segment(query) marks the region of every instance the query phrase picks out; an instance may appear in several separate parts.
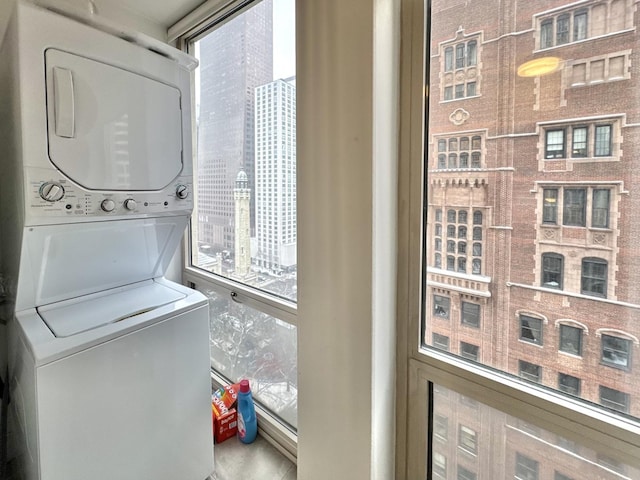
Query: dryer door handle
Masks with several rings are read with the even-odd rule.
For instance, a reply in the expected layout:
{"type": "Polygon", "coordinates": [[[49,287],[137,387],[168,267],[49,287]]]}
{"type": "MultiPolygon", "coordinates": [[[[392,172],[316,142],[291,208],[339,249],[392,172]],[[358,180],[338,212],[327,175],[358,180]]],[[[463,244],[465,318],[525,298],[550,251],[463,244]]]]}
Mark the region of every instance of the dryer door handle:
{"type": "Polygon", "coordinates": [[[59,67],[53,67],[54,86],[55,116],[55,132],[57,136],[71,138],[75,137],[75,116],[74,93],[73,78],[71,70],[59,67]]]}

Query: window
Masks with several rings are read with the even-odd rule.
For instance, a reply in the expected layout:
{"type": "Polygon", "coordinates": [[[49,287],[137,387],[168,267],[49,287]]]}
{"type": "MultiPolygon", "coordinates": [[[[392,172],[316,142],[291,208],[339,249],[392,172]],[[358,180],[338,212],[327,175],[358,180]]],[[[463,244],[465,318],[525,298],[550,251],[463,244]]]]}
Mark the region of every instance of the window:
{"type": "Polygon", "coordinates": [[[456,47],[456,69],[464,68],[465,64],[465,48],[464,44],[458,44],[456,47]]]}
{"type": "Polygon", "coordinates": [[[587,127],[574,127],[572,131],[573,138],[572,139],[572,157],[587,157],[587,146],[588,144],[587,139],[587,135],[588,131],[587,127]]]}
{"type": "MultiPolygon", "coordinates": [[[[570,159],[575,162],[593,162],[618,160],[619,154],[618,148],[614,143],[614,133],[619,126],[619,119],[610,119],[608,124],[601,124],[594,122],[576,125],[559,125],[551,126],[541,129],[544,133],[544,158],[550,160],[567,158],[568,151],[570,159]]],[[[627,74],[622,70],[618,76],[614,76],[609,72],[609,77],[605,78],[605,60],[596,61],[592,60],[586,63],[577,63],[571,66],[571,86],[578,86],[619,79],[627,74]]]]}
{"type": "Polygon", "coordinates": [[[609,224],[609,201],[610,189],[593,189],[592,223],[592,228],[608,228],[609,224]]]}
{"type": "Polygon", "coordinates": [[[552,480],[573,480],[572,478],[557,471],[555,471],[554,474],[554,479],[552,480]]]}
{"type": "Polygon", "coordinates": [[[582,335],[583,331],[581,328],[560,324],[560,341],[559,350],[568,353],[579,356],[582,356],[582,335]]]}
{"type": "Polygon", "coordinates": [[[447,472],[446,474],[447,468],[447,460],[445,456],[438,452],[433,452],[433,473],[443,478],[446,478],[447,472]]]}
{"type": "Polygon", "coordinates": [[[515,478],[519,480],[538,480],[538,462],[520,453],[516,453],[515,464],[515,478]]]}
{"type": "Polygon", "coordinates": [[[603,386],[599,386],[600,402],[605,407],[625,413],[629,413],[629,395],[614,389],[603,386]]]}
{"type": "Polygon", "coordinates": [[[472,40],[467,43],[467,65],[470,66],[475,66],[477,63],[477,42],[474,40],[472,40]]]}
{"type": "Polygon", "coordinates": [[[564,44],[569,42],[569,31],[570,15],[562,15],[557,18],[556,27],[556,44],[559,45],[564,44]]]}
{"type": "Polygon", "coordinates": [[[470,428],[460,424],[459,431],[459,444],[460,448],[467,452],[475,455],[477,450],[477,443],[476,432],[470,428]]]}
{"type": "Polygon", "coordinates": [[[551,253],[542,254],[542,286],[548,288],[558,289],[562,290],[563,286],[563,266],[564,260],[562,255],[551,253]]]}
{"type": "Polygon", "coordinates": [[[463,301],[461,311],[461,318],[462,324],[473,327],[478,328],[480,325],[480,305],[463,301]]]}
{"type": "Polygon", "coordinates": [[[445,101],[454,99],[453,98],[453,86],[448,86],[444,88],[444,93],[443,98],[445,101]]]}
{"type": "MultiPolygon", "coordinates": [[[[469,137],[463,137],[459,139],[456,137],[451,137],[448,141],[444,139],[438,139],[437,144],[436,158],[437,169],[454,168],[481,168],[480,137],[474,137],[470,143],[469,137]],[[469,158],[471,155],[471,165],[469,165],[469,158]],[[450,152],[448,156],[446,152],[450,152]],[[447,157],[449,160],[447,164],[447,157]]],[[[463,84],[456,86],[456,98],[460,98],[461,95],[464,96],[464,90],[465,86],[463,84]]],[[[445,95],[447,91],[445,88],[445,95]]],[[[451,97],[445,99],[451,99],[451,97]]]]}
{"type": "Polygon", "coordinates": [[[543,223],[557,224],[558,195],[558,190],[554,188],[545,188],[543,191],[543,223]]]}
{"type": "Polygon", "coordinates": [[[458,257],[458,267],[457,271],[460,273],[466,273],[466,258],[464,257],[458,257]]]}
{"type": "MultiPolygon", "coordinates": [[[[184,47],[200,61],[194,80],[194,162],[194,208],[189,235],[189,249],[184,278],[209,298],[211,363],[215,382],[233,383],[247,377],[255,387],[254,398],[275,421],[265,418],[264,425],[294,439],[297,425],[297,296],[296,110],[295,24],[290,12],[285,16],[269,2],[255,1],[239,13],[223,19],[215,17],[206,25],[200,24],[197,36],[182,36],[184,47]],[[282,42],[274,42],[274,22],[282,26],[282,42]],[[279,65],[278,72],[273,69],[275,57],[279,65]]],[[[284,0],[286,11],[294,11],[294,1],[284,0]]]]}
{"type": "Polygon", "coordinates": [[[458,464],[457,480],[477,480],[477,476],[476,473],[470,471],[463,467],[459,465],[458,464]]]}
{"type": "Polygon", "coordinates": [[[472,97],[476,95],[476,83],[474,82],[468,82],[467,85],[467,91],[466,96],[468,97],[472,97]]]}
{"type": "Polygon", "coordinates": [[[448,418],[442,415],[434,414],[434,434],[438,439],[443,440],[447,440],[448,434],[448,418]]]}
{"type": "Polygon", "coordinates": [[[433,333],[433,343],[432,341],[433,346],[442,350],[449,351],[449,337],[435,333],[433,333]]]}
{"type": "Polygon", "coordinates": [[[546,20],[541,24],[540,31],[540,49],[548,48],[553,46],[553,20],[546,20]]]}
{"type": "Polygon", "coordinates": [[[519,362],[519,376],[529,381],[537,383],[541,383],[541,372],[542,368],[538,365],[537,365],[521,360],[519,362]]]}
{"type": "Polygon", "coordinates": [[[543,323],[541,319],[525,315],[520,315],[520,340],[531,343],[541,345],[543,344],[542,333],[542,327],[543,323]]]}
{"type": "Polygon", "coordinates": [[[587,11],[577,11],[574,15],[573,41],[578,41],[583,40],[587,38],[587,11]]]}
{"type": "MultiPolygon", "coordinates": [[[[626,447],[625,439],[640,449],[635,419],[617,419],[616,414],[599,405],[599,384],[628,394],[631,414],[637,415],[635,388],[638,372],[631,357],[627,369],[615,368],[601,361],[602,334],[631,339],[636,336],[633,305],[640,305],[640,299],[631,282],[637,277],[632,218],[640,192],[640,183],[633,182],[633,159],[640,158],[640,147],[634,135],[638,91],[632,60],[640,35],[630,18],[634,3],[630,0],[619,0],[625,23],[624,34],[606,36],[613,22],[611,2],[589,1],[530,3],[525,10],[514,0],[486,0],[491,13],[485,20],[466,4],[426,1],[410,25],[416,37],[404,67],[418,78],[426,64],[424,83],[412,86],[411,115],[404,120],[416,148],[406,155],[404,186],[412,185],[414,217],[403,230],[416,248],[406,259],[402,278],[412,278],[403,298],[416,289],[423,295],[404,320],[421,329],[407,327],[404,338],[420,334],[421,345],[403,345],[409,350],[411,395],[422,388],[421,405],[407,423],[410,433],[418,420],[429,417],[432,384],[440,383],[453,391],[437,413],[476,430],[478,461],[472,461],[450,434],[447,443],[433,442],[434,448],[447,453],[450,478],[456,478],[459,465],[477,474],[477,478],[554,478],[554,471],[596,479],[599,469],[585,444],[575,456],[552,443],[561,436],[580,443],[573,426],[586,426],[598,439],[617,453],[626,447]],[[457,272],[459,257],[466,257],[467,276],[428,268],[432,219],[426,218],[434,207],[467,211],[467,236],[462,239],[456,223],[454,266],[457,272]],[[538,440],[507,423],[498,438],[509,446],[495,455],[490,433],[500,429],[483,424],[479,406],[474,411],[462,405],[461,396],[519,415],[537,428],[550,427],[538,440]],[[456,105],[440,102],[443,87],[467,84],[477,80],[481,99],[461,98],[456,105]],[[553,72],[532,77],[519,76],[517,69],[528,61],[557,56],[561,64],[553,72]],[[472,78],[467,55],[462,68],[455,70],[456,46],[477,35],[478,63],[472,78]],[[452,322],[440,322],[431,313],[434,293],[451,297],[452,322]],[[438,154],[457,153],[457,171],[434,170],[438,154]],[[450,355],[431,348],[433,331],[450,337],[450,355]],[[464,303],[481,305],[481,323],[476,327],[468,324],[464,303]],[[458,138],[458,151],[435,152],[437,140],[458,138]],[[444,50],[452,46],[455,71],[444,73],[444,50]],[[597,85],[599,71],[602,79],[617,78],[619,83],[597,85]],[[605,23],[602,34],[595,36],[594,25],[605,23]],[[474,170],[473,154],[481,155],[478,170],[474,170]],[[414,179],[409,172],[425,171],[425,177],[414,179]],[[516,473],[515,448],[521,456],[516,473]],[[616,74],[610,71],[613,58],[616,74]]],[[[406,473],[403,478],[429,478],[418,469],[406,473]]],[[[422,430],[427,447],[433,424],[422,430]]]]}
{"type": "Polygon", "coordinates": [[[631,350],[631,340],[626,339],[603,334],[602,337],[602,363],[616,368],[627,369],[630,367],[631,350]]]}
{"type": "Polygon", "coordinates": [[[581,293],[588,295],[606,298],[607,294],[607,263],[605,260],[597,258],[586,258],[582,260],[581,289],[581,293]]]}
{"type": "Polygon", "coordinates": [[[611,132],[612,128],[611,125],[599,125],[595,127],[595,156],[611,156],[612,152],[611,143],[611,132]]]}
{"type": "Polygon", "coordinates": [[[445,66],[444,68],[446,72],[453,70],[453,48],[448,46],[445,50],[445,66]]]}
{"type": "Polygon", "coordinates": [[[549,159],[558,158],[565,158],[565,148],[564,143],[565,137],[565,133],[564,129],[560,129],[556,130],[546,130],[545,154],[545,158],[549,159]]]}
{"type": "Polygon", "coordinates": [[[557,187],[545,187],[541,188],[542,204],[542,214],[541,219],[543,225],[554,225],[558,223],[558,211],[562,212],[560,223],[566,226],[596,228],[610,228],[610,213],[613,207],[611,200],[611,187],[589,187],[585,188],[565,187],[557,187]],[[590,202],[586,201],[590,196],[590,202]],[[586,208],[590,208],[589,213],[586,208]]]}
{"type": "Polygon", "coordinates": [[[447,259],[447,270],[451,271],[455,271],[455,257],[453,256],[448,256],[447,259]]]}
{"type": "Polygon", "coordinates": [[[438,317],[445,318],[449,319],[450,304],[450,300],[448,297],[444,297],[439,295],[434,295],[434,315],[438,317]]]}
{"type": "Polygon", "coordinates": [[[467,359],[474,361],[478,361],[478,356],[479,348],[477,345],[473,345],[465,342],[460,342],[460,356],[467,359]]]}
{"type": "Polygon", "coordinates": [[[580,226],[584,227],[586,224],[586,189],[580,189],[564,188],[564,195],[563,224],[566,226],[580,226]]]}
{"type": "Polygon", "coordinates": [[[444,94],[443,96],[444,100],[451,100],[455,91],[455,99],[462,99],[466,97],[476,96],[480,77],[477,72],[478,59],[479,55],[477,40],[473,39],[464,42],[460,42],[454,45],[445,46],[443,50],[443,60],[442,67],[446,73],[453,71],[455,66],[455,76],[449,75],[443,77],[441,84],[444,94]]]}
{"type": "Polygon", "coordinates": [[[447,222],[452,223],[456,223],[456,211],[454,210],[448,210],[447,213],[447,222]]]}
{"type": "Polygon", "coordinates": [[[481,260],[477,259],[473,259],[472,264],[472,274],[479,275],[481,275],[481,260]]]}
{"type": "Polygon", "coordinates": [[[620,0],[611,3],[610,11],[608,13],[606,3],[593,4],[587,8],[568,8],[552,16],[545,16],[538,19],[539,25],[539,48],[544,49],[564,45],[571,42],[576,42],[603,35],[610,34],[628,27],[625,18],[626,1],[620,0]],[[555,31],[555,42],[554,39],[554,29],[555,31]]]}
{"type": "Polygon", "coordinates": [[[580,396],[580,391],[581,383],[580,379],[573,376],[567,374],[559,373],[558,378],[558,388],[559,390],[574,396],[580,396]]]}

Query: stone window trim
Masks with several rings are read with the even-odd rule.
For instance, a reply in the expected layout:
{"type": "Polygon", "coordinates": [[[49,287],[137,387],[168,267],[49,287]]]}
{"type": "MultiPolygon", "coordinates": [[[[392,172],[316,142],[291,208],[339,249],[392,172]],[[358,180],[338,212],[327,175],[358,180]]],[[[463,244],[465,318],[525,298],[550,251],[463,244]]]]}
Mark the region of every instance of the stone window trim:
{"type": "Polygon", "coordinates": [[[600,338],[603,334],[610,336],[619,337],[626,340],[630,340],[635,347],[640,347],[640,339],[634,335],[619,329],[601,328],[596,330],[595,334],[596,338],[600,338]]]}
{"type": "MultiPolygon", "coordinates": [[[[576,182],[558,183],[536,182],[536,188],[530,191],[538,196],[537,219],[539,226],[546,228],[553,227],[584,228],[596,231],[610,231],[616,229],[618,204],[618,196],[626,193],[621,182],[606,183],[602,182],[576,182]],[[565,204],[565,190],[584,191],[583,205],[584,209],[583,215],[578,215],[576,204],[571,207],[565,204]],[[608,195],[602,195],[604,191],[608,191],[608,195]],[[549,203],[549,199],[553,199],[553,204],[549,203]]],[[[579,198],[574,195],[569,199],[578,200],[579,198]]]]}
{"type": "Polygon", "coordinates": [[[589,329],[588,326],[581,322],[571,319],[557,319],[554,323],[555,328],[558,329],[560,328],[560,325],[564,325],[569,326],[583,330],[583,334],[588,337],[589,333],[589,329]]]}
{"type": "Polygon", "coordinates": [[[577,88],[591,85],[616,81],[627,80],[631,78],[631,67],[630,58],[632,50],[621,50],[587,58],[567,60],[564,64],[563,73],[563,77],[561,82],[564,88],[577,88]]]}
{"type": "Polygon", "coordinates": [[[438,135],[433,138],[433,146],[432,150],[433,154],[431,164],[434,170],[475,170],[485,168],[484,162],[485,154],[485,131],[470,131],[468,132],[461,132],[454,135],[438,135]]]}
{"type": "Polygon", "coordinates": [[[482,32],[477,32],[466,35],[460,28],[453,39],[442,42],[439,47],[440,55],[440,102],[462,101],[468,98],[474,98],[481,95],[482,46],[482,32]]]}
{"type": "Polygon", "coordinates": [[[610,117],[584,118],[568,121],[548,123],[538,123],[539,138],[538,159],[543,162],[562,160],[578,163],[612,161],[620,161],[622,152],[622,120],[620,116],[612,116],[610,117]],[[596,129],[610,126],[610,136],[608,148],[608,152],[602,154],[602,146],[601,141],[596,134],[596,129]],[[583,132],[586,128],[586,153],[582,144],[574,146],[577,136],[575,135],[576,131],[583,132]]]}
{"type": "Polygon", "coordinates": [[[605,36],[615,35],[634,29],[633,20],[634,9],[632,0],[625,0],[616,2],[612,0],[592,0],[588,2],[576,2],[563,7],[534,14],[532,20],[535,43],[534,52],[551,50],[605,36]],[[612,8],[613,4],[622,5],[624,9],[623,13],[612,8]],[[604,22],[598,22],[598,17],[604,13],[604,22]],[[561,34],[566,31],[566,35],[561,34]]]}

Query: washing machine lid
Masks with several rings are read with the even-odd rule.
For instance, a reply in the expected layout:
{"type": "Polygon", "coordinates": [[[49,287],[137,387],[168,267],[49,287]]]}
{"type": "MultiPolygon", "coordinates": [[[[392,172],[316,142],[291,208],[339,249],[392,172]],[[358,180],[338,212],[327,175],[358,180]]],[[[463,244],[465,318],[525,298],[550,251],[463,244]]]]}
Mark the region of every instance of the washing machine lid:
{"type": "Polygon", "coordinates": [[[70,53],[50,48],[45,53],[46,75],[48,144],[49,158],[66,176],[87,189],[114,191],[122,190],[143,191],[161,190],[182,172],[182,115],[180,90],[164,83],[111,65],[70,53]]]}
{"type": "Polygon", "coordinates": [[[150,281],[132,286],[127,286],[99,293],[65,301],[37,308],[38,313],[51,331],[58,338],[64,338],[142,314],[185,298],[185,294],[163,285],[150,281]]]}

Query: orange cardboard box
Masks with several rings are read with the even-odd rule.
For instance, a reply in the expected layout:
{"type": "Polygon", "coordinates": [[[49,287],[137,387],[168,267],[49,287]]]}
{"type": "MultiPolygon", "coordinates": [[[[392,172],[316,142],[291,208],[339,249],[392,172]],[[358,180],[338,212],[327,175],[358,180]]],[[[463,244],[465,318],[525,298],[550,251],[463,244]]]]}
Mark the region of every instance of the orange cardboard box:
{"type": "Polygon", "coordinates": [[[213,426],[215,443],[220,443],[236,435],[237,431],[237,413],[235,409],[229,409],[228,411],[218,416],[215,415],[215,412],[212,412],[213,416],[213,426]]]}

